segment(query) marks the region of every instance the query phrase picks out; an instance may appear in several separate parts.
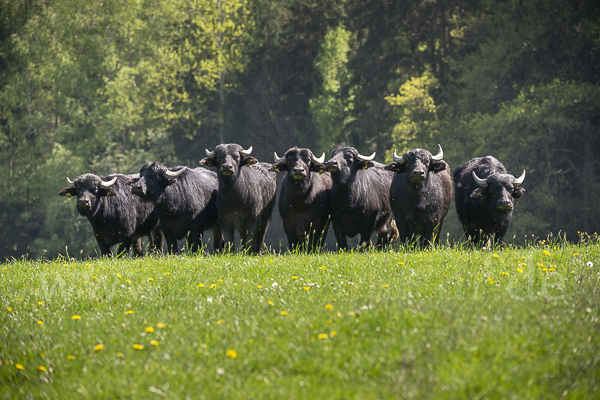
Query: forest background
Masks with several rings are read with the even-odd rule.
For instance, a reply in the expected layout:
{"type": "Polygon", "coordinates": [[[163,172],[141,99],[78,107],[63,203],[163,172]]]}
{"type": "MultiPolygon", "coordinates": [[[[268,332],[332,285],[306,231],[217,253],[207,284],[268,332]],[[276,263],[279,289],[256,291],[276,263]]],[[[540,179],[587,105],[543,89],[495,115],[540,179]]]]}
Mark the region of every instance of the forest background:
{"type": "MultiPolygon", "coordinates": [[[[518,203],[509,238],[562,232],[575,241],[579,231],[594,232],[600,225],[600,155],[600,1],[561,0],[143,0],[0,0],[0,258],[54,256],[59,253],[90,255],[97,251],[88,221],[77,214],[73,203],[57,195],[67,180],[84,173],[136,173],[147,160],[196,167],[205,151],[224,141],[254,147],[253,156],[271,163],[274,151],[281,155],[292,146],[310,147],[317,156],[343,142],[366,154],[377,152],[376,161],[390,161],[392,152],[421,147],[435,152],[439,142],[452,169],[469,158],[493,154],[517,177],[526,168],[525,195],[518,203]]],[[[452,206],[443,232],[458,240],[462,233],[452,206]]],[[[276,246],[285,235],[277,217],[269,228],[267,243],[276,246]]]]}

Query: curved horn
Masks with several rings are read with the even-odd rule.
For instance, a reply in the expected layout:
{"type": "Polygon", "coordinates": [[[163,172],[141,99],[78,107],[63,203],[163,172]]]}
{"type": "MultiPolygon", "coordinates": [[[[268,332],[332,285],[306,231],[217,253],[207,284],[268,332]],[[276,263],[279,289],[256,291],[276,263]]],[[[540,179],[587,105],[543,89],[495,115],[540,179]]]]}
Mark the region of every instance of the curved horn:
{"type": "Polygon", "coordinates": [[[205,149],[205,152],[208,157],[211,157],[215,155],[215,151],[210,151],[207,149],[205,149]]]}
{"type": "Polygon", "coordinates": [[[311,160],[312,162],[322,164],[324,162],[325,158],[325,153],[323,152],[321,157],[317,159],[311,151],[311,160]]]}
{"type": "Polygon", "coordinates": [[[474,171],[473,170],[472,175],[473,177],[476,182],[479,186],[486,187],[488,184],[486,179],[482,179],[478,177],[474,171]]]}
{"type": "Polygon", "coordinates": [[[105,181],[101,180],[100,187],[108,189],[106,188],[108,188],[113,185],[116,181],[117,180],[117,176],[113,177],[110,181],[105,181]]]}
{"type": "Polygon", "coordinates": [[[394,162],[401,163],[403,163],[403,156],[398,156],[396,152],[396,150],[394,150],[393,157],[394,162]]]}
{"type": "Polygon", "coordinates": [[[177,177],[187,170],[187,166],[186,168],[185,166],[179,170],[175,172],[171,171],[168,169],[165,170],[164,175],[170,177],[177,177]]]}
{"type": "Polygon", "coordinates": [[[515,178],[514,185],[517,186],[522,184],[525,178],[526,172],[524,169],[520,177],[519,178],[515,178]]]}
{"type": "Polygon", "coordinates": [[[276,152],[274,152],[274,157],[275,163],[280,164],[283,160],[284,164],[286,160],[285,155],[283,157],[279,158],[276,152]]]}
{"type": "Polygon", "coordinates": [[[246,150],[242,150],[240,153],[244,155],[250,155],[253,149],[253,147],[251,146],[246,150]]]}
{"type": "Polygon", "coordinates": [[[440,144],[438,144],[438,146],[439,150],[437,155],[431,157],[432,161],[441,161],[443,158],[443,152],[442,148],[440,144]]]}
{"type": "Polygon", "coordinates": [[[359,153],[357,155],[357,159],[361,161],[371,161],[375,158],[376,152],[374,152],[370,155],[372,156],[366,157],[364,156],[359,153]]]}
{"type": "Polygon", "coordinates": [[[68,178],[70,177],[66,177],[67,182],[70,188],[71,187],[75,187],[74,181],[72,181],[68,178]]]}

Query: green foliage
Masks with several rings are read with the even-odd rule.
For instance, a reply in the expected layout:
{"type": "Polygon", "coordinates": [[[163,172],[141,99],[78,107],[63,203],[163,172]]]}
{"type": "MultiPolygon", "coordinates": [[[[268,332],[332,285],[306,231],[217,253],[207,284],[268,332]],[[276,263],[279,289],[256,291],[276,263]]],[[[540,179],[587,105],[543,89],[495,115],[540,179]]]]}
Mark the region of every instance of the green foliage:
{"type": "Polygon", "coordinates": [[[597,286],[600,251],[596,239],[576,246],[560,242],[495,252],[443,248],[417,252],[388,252],[250,257],[241,255],[196,258],[187,256],[122,260],[106,259],[76,262],[60,258],[50,262],[15,261],[0,265],[0,398],[67,398],[76,393],[86,398],[164,397],[169,398],[383,398],[472,398],[484,392],[490,398],[552,398],[558,393],[567,398],[598,398],[600,296],[597,286]]]}
{"type": "Polygon", "coordinates": [[[315,67],[322,82],[322,87],[316,91],[316,96],[310,100],[310,111],[316,128],[316,132],[319,138],[317,142],[318,148],[326,152],[342,142],[349,142],[346,130],[347,125],[353,121],[352,113],[354,96],[353,89],[349,86],[352,76],[347,64],[348,63],[349,41],[351,33],[341,25],[334,29],[330,29],[325,36],[318,55],[315,61],[315,67]]]}

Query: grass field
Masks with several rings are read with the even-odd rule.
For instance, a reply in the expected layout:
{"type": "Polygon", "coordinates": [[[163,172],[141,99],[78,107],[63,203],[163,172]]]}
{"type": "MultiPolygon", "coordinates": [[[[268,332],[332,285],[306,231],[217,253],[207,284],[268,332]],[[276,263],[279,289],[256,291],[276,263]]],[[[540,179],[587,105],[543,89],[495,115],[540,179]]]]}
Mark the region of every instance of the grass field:
{"type": "Polygon", "coordinates": [[[6,398],[77,398],[304,399],[493,398],[512,399],[600,398],[600,248],[596,241],[578,245],[556,243],[493,251],[442,247],[427,251],[400,251],[347,254],[180,257],[81,261],[61,260],[42,262],[13,261],[0,265],[0,395],[6,398]]]}

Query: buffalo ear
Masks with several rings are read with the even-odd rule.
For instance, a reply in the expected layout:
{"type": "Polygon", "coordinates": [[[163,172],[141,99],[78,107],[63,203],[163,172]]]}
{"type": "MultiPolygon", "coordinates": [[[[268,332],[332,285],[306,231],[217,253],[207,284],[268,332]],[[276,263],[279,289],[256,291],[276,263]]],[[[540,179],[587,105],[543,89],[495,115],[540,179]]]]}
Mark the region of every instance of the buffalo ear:
{"type": "Polygon", "coordinates": [[[76,189],[71,187],[66,187],[59,192],[59,196],[65,196],[68,198],[69,198],[76,195],[76,189]]]}
{"type": "Polygon", "coordinates": [[[513,198],[519,198],[525,193],[525,189],[521,187],[516,187],[513,192],[512,194],[513,198]]]}
{"type": "Polygon", "coordinates": [[[367,170],[375,165],[374,164],[372,161],[359,161],[358,164],[358,169],[362,169],[367,170]]]}
{"type": "Polygon", "coordinates": [[[104,196],[108,197],[116,195],[116,193],[114,189],[101,189],[99,193],[101,195],[99,196],[104,196]]]}
{"type": "Polygon", "coordinates": [[[403,163],[393,162],[384,167],[384,169],[390,171],[398,173],[404,173],[404,165],[403,163]]]}
{"type": "Polygon", "coordinates": [[[277,172],[286,171],[288,170],[288,166],[287,163],[283,162],[275,164],[273,164],[269,169],[269,170],[277,172]]]}
{"type": "Polygon", "coordinates": [[[444,161],[439,161],[441,162],[433,162],[431,165],[431,170],[432,170],[434,174],[436,174],[445,170],[447,165],[444,161]]]}
{"type": "Polygon", "coordinates": [[[318,172],[320,174],[326,172],[326,168],[325,164],[311,162],[310,165],[309,170],[314,172],[318,172]]]}
{"type": "Polygon", "coordinates": [[[240,162],[240,165],[243,166],[248,166],[248,167],[257,163],[258,161],[257,159],[251,156],[244,156],[240,162]]]}
{"type": "Polygon", "coordinates": [[[199,162],[200,165],[210,168],[211,167],[217,167],[216,162],[216,158],[214,157],[206,157],[202,159],[199,162]]]}
{"type": "Polygon", "coordinates": [[[470,197],[473,198],[480,197],[485,195],[485,188],[481,187],[480,187],[476,189],[472,192],[472,193],[470,197]]]}

